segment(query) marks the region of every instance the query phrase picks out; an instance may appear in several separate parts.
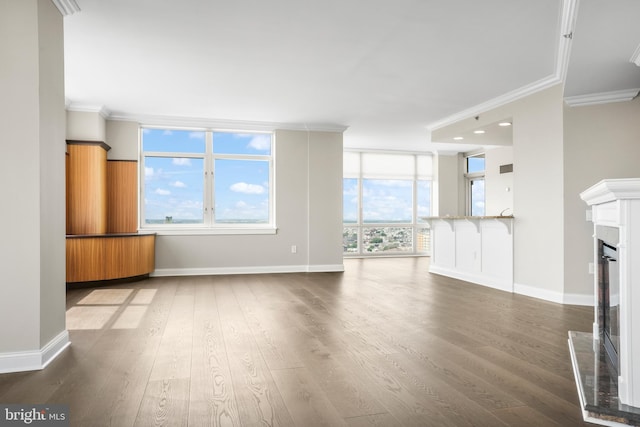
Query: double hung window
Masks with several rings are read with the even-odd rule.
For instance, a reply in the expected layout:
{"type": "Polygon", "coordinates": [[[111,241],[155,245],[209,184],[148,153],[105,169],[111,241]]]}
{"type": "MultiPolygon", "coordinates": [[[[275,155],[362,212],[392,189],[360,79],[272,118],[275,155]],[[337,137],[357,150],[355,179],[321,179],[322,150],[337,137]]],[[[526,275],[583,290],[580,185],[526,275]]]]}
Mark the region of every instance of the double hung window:
{"type": "Polygon", "coordinates": [[[229,230],[268,229],[274,227],[273,186],[273,142],[271,133],[232,132],[194,129],[165,129],[145,127],[141,129],[141,188],[140,209],[141,227],[162,230],[229,230]]]}

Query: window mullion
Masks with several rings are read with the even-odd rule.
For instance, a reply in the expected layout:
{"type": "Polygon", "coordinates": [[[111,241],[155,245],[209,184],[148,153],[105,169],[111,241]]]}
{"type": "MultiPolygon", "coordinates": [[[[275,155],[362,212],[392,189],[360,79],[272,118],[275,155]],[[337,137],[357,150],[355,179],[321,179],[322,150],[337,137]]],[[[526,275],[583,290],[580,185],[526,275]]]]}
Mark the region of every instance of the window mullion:
{"type": "Polygon", "coordinates": [[[214,178],[213,171],[213,163],[212,132],[208,131],[205,135],[205,179],[204,187],[205,189],[204,201],[205,219],[205,224],[210,227],[213,223],[214,213],[213,215],[214,205],[213,182],[214,178]]]}

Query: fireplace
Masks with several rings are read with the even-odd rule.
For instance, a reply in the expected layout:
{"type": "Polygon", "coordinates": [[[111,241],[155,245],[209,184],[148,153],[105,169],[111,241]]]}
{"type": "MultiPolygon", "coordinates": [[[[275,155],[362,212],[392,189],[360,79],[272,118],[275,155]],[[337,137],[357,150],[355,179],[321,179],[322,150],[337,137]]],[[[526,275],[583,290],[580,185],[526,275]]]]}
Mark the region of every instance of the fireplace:
{"type": "Polygon", "coordinates": [[[620,324],[620,292],[618,251],[619,237],[617,228],[598,225],[596,229],[597,269],[597,304],[596,308],[598,319],[598,334],[604,347],[607,359],[617,374],[619,370],[620,324]]]}
{"type": "Polygon", "coordinates": [[[594,281],[595,311],[593,333],[594,349],[603,348],[611,365],[615,368],[617,397],[622,405],[640,409],[640,303],[640,224],[640,179],[613,179],[603,180],[579,195],[591,208],[594,227],[594,263],[597,267],[597,273],[594,281]]]}

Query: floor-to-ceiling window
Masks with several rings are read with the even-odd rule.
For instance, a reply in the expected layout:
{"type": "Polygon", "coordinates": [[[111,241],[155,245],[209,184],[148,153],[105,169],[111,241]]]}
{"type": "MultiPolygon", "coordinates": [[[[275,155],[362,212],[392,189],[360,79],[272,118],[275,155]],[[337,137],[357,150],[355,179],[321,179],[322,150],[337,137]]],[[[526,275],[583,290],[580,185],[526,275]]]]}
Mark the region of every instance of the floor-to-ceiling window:
{"type": "Polygon", "coordinates": [[[430,155],[399,153],[345,151],[344,156],[343,191],[343,249],[345,256],[429,254],[429,230],[421,218],[431,215],[431,187],[432,159],[430,155]]]}

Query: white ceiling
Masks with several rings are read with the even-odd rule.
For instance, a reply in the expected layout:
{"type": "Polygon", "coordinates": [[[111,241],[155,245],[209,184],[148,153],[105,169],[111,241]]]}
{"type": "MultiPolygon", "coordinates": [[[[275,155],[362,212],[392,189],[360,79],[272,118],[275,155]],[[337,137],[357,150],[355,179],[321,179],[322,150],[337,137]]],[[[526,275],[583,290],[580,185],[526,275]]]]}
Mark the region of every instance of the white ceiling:
{"type": "MultiPolygon", "coordinates": [[[[429,125],[557,74],[559,48],[563,39],[563,9],[561,0],[281,0],[181,0],[76,0],[81,11],[65,18],[65,72],[66,96],[71,109],[103,108],[115,117],[160,116],[221,121],[285,123],[298,128],[332,125],[348,127],[344,139],[346,147],[403,150],[434,150],[440,146],[429,142],[429,125]]],[[[640,0],[581,0],[574,36],[567,88],[575,96],[622,86],[640,88],[640,68],[628,62],[640,41],[640,25],[631,21],[640,15],[640,0]],[[612,59],[611,43],[616,44],[616,57],[612,59]]],[[[447,149],[465,148],[449,145],[447,149]]]]}

